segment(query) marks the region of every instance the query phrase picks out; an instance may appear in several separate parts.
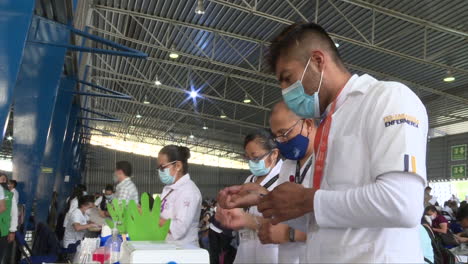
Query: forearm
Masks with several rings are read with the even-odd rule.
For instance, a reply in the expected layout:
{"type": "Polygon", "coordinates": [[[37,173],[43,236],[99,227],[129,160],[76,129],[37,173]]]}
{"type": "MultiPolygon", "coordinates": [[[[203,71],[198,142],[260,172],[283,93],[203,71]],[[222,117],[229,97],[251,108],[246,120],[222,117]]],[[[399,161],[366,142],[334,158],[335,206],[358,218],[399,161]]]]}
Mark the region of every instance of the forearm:
{"type": "Polygon", "coordinates": [[[372,228],[376,227],[399,228],[408,228],[416,226],[419,222],[423,211],[422,204],[423,191],[424,185],[422,179],[417,175],[406,173],[388,173],[378,177],[376,182],[357,188],[344,191],[324,190],[320,190],[315,193],[314,202],[314,209],[317,222],[319,227],[334,228],[372,228]]]}
{"type": "Polygon", "coordinates": [[[446,234],[444,233],[447,233],[447,229],[445,228],[432,228],[434,232],[442,233],[446,234]]]}
{"type": "Polygon", "coordinates": [[[74,224],[73,227],[75,230],[76,231],[80,231],[88,229],[91,225],[89,224],[84,225],[78,224],[74,224]]]}

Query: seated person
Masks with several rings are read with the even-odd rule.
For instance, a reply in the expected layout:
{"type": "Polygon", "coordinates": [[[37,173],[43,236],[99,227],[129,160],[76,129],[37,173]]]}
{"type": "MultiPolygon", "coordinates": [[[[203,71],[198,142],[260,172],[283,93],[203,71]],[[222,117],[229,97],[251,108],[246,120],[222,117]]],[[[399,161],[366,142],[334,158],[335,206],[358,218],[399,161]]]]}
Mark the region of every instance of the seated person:
{"type": "Polygon", "coordinates": [[[63,247],[68,248],[70,244],[75,244],[83,239],[87,229],[93,227],[97,226],[93,223],[88,221],[88,217],[86,211],[95,207],[94,202],[94,196],[90,195],[86,195],[79,198],[78,203],[78,209],[74,210],[71,214],[68,222],[65,228],[65,232],[63,242],[63,247]]]}
{"type": "MultiPolygon", "coordinates": [[[[458,211],[457,218],[461,226],[464,230],[468,230],[468,205],[463,205],[465,206],[460,207],[458,211]]],[[[456,239],[457,237],[458,242],[463,243],[468,243],[468,231],[466,231],[456,234],[456,239]]]]}
{"type": "Polygon", "coordinates": [[[100,211],[100,216],[106,218],[104,217],[109,217],[108,211],[107,208],[107,204],[111,203],[113,198],[114,190],[113,185],[109,184],[107,185],[106,186],[104,192],[104,196],[99,197],[95,202],[95,204],[98,208],[100,211]]]}
{"type": "Polygon", "coordinates": [[[443,233],[443,234],[447,233],[448,229],[448,222],[446,218],[443,215],[439,214],[439,213],[436,207],[431,205],[431,206],[426,207],[425,211],[425,215],[429,216],[431,218],[432,222],[432,230],[437,233],[443,233]]]}

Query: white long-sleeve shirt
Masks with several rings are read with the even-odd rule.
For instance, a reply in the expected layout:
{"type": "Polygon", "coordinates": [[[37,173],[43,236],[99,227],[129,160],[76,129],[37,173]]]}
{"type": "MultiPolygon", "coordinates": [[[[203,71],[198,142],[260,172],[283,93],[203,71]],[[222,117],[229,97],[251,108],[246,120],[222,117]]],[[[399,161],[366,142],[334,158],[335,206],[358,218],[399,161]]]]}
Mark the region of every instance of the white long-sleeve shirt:
{"type": "Polygon", "coordinates": [[[170,232],[165,240],[169,242],[174,242],[178,244],[190,244],[199,247],[198,239],[199,221],[201,209],[202,196],[197,186],[190,178],[189,174],[186,174],[175,183],[171,185],[166,185],[163,189],[161,196],[162,200],[161,207],[161,217],[165,219],[171,219],[170,232]]]}
{"type": "Polygon", "coordinates": [[[345,86],[337,99],[337,107],[332,117],[323,177],[320,190],[316,192],[314,200],[314,210],[311,214],[307,246],[307,261],[311,263],[423,263],[418,225],[423,213],[423,194],[426,181],[426,152],[428,121],[426,110],[417,96],[407,87],[400,83],[379,81],[367,75],[360,76],[354,75],[345,86]]]}

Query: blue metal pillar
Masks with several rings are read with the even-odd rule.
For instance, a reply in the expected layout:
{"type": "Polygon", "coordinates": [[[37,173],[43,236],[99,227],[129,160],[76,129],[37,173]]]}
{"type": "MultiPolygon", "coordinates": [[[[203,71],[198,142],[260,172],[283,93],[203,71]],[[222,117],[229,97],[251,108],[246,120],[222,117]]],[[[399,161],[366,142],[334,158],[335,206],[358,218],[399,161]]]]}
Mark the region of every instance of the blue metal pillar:
{"type": "Polygon", "coordinates": [[[50,41],[62,43],[69,43],[69,31],[60,27],[54,22],[34,16],[26,45],[14,97],[15,110],[14,119],[14,137],[13,154],[14,178],[23,183],[20,198],[25,205],[25,226],[28,227],[29,216],[31,215],[39,176],[41,171],[41,166],[53,113],[60,79],[63,67],[66,48],[41,44],[39,41],[50,41]]]}
{"type": "Polygon", "coordinates": [[[0,142],[2,142],[6,130],[13,93],[23,55],[23,49],[25,45],[33,13],[34,6],[36,1],[32,0],[5,0],[0,2],[0,77],[0,142]]]}
{"type": "Polygon", "coordinates": [[[68,122],[74,93],[70,92],[76,85],[76,81],[68,78],[62,78],[60,82],[60,89],[57,98],[52,121],[48,139],[46,144],[44,156],[42,162],[41,172],[36,189],[36,200],[37,198],[35,214],[37,222],[47,222],[49,207],[51,204],[52,194],[54,190],[55,179],[59,165],[64,141],[64,137],[68,122]]]}
{"type": "Polygon", "coordinates": [[[66,197],[71,193],[73,185],[71,181],[70,169],[72,166],[73,157],[72,152],[72,144],[77,128],[78,115],[80,111],[80,106],[76,104],[73,104],[71,109],[66,131],[64,144],[61,153],[60,167],[57,169],[57,173],[54,188],[58,193],[58,210],[60,213],[63,208],[66,197]]]}

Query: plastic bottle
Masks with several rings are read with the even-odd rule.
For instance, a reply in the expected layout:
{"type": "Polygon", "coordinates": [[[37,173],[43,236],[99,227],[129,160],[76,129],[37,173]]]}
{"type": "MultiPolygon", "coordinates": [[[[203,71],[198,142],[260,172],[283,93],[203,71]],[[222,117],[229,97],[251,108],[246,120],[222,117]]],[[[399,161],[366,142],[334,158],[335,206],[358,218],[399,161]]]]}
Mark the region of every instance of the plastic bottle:
{"type": "Polygon", "coordinates": [[[107,259],[106,263],[111,264],[119,263],[120,256],[120,252],[122,241],[122,239],[118,236],[119,232],[115,226],[117,225],[114,225],[114,227],[112,231],[112,237],[107,240],[105,244],[106,252],[109,256],[108,261],[107,259]]]}

